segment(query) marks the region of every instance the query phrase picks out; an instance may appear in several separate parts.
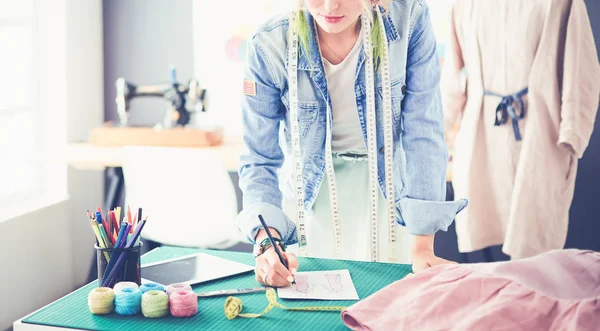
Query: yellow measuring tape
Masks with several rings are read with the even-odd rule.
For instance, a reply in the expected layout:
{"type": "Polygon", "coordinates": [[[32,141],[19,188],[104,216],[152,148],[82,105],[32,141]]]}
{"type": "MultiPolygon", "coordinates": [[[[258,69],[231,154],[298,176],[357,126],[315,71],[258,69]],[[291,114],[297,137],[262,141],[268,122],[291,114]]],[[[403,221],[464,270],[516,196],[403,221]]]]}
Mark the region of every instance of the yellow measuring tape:
{"type": "MultiPolygon", "coordinates": [[[[277,297],[275,289],[269,287],[266,292],[266,296],[269,303],[267,307],[260,313],[241,313],[242,309],[242,302],[239,298],[230,296],[226,299],[224,307],[224,313],[228,320],[232,320],[237,317],[250,318],[257,318],[266,314],[275,307],[290,311],[342,311],[349,307],[341,306],[318,306],[296,307],[289,308],[284,306],[277,302],[277,297]]],[[[414,273],[408,273],[405,277],[411,276],[414,273]]]]}
{"type": "Polygon", "coordinates": [[[224,313],[228,320],[231,320],[237,317],[250,318],[258,318],[268,313],[272,308],[276,307],[290,311],[341,311],[347,308],[342,306],[318,306],[296,307],[289,308],[284,306],[277,302],[277,296],[275,291],[273,288],[269,288],[266,292],[266,296],[269,304],[261,313],[241,313],[242,309],[242,301],[236,297],[228,297],[225,302],[224,309],[224,313]]]}

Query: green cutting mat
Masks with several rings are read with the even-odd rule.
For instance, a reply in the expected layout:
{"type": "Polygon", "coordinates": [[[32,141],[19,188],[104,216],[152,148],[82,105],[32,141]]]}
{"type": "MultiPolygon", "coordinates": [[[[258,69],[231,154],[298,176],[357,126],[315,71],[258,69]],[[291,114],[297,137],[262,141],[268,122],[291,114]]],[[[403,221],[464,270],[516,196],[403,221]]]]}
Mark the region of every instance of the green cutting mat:
{"type": "MultiPolygon", "coordinates": [[[[199,329],[219,330],[236,329],[269,330],[308,330],[313,329],[325,330],[346,329],[341,320],[339,312],[293,312],[275,308],[263,317],[255,319],[237,318],[231,321],[226,319],[223,311],[225,296],[200,299],[198,313],[194,318],[177,318],[170,316],[159,319],[146,319],[143,315],[131,316],[121,316],[115,313],[108,315],[94,315],[89,312],[87,305],[87,294],[98,285],[96,280],[26,318],[21,322],[89,330],[165,330],[169,331],[199,329]]],[[[307,258],[299,258],[300,271],[311,271],[349,269],[359,297],[363,299],[382,288],[403,277],[411,271],[410,265],[331,260],[307,258]]],[[[153,262],[201,251],[231,260],[253,265],[255,260],[250,253],[246,253],[166,247],[162,247],[142,256],[142,263],[153,262]]],[[[258,285],[252,272],[195,286],[194,291],[199,292],[225,289],[254,287],[258,285]]],[[[243,313],[259,313],[269,304],[264,293],[253,293],[236,296],[243,300],[243,313]]],[[[286,307],[322,305],[350,306],[357,301],[277,300],[286,307]]]]}

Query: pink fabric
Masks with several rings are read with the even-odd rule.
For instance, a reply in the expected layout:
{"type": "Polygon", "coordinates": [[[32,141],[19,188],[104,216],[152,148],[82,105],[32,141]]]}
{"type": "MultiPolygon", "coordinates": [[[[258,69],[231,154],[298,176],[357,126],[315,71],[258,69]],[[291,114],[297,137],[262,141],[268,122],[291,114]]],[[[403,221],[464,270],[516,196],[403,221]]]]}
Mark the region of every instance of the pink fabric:
{"type": "Polygon", "coordinates": [[[342,313],[343,322],[352,330],[487,330],[600,330],[600,253],[580,250],[556,250],[530,258],[514,261],[484,264],[460,265],[441,265],[398,281],[350,307],[342,313]]]}

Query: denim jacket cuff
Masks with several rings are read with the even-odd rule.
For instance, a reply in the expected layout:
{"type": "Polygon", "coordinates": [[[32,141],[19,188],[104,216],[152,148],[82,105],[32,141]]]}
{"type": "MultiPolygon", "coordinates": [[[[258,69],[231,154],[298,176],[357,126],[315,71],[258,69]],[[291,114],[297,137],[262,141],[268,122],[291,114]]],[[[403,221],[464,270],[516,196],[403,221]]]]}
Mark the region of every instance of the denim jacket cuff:
{"type": "Polygon", "coordinates": [[[297,243],[296,227],[294,222],[279,208],[271,204],[264,202],[259,202],[245,209],[237,216],[236,220],[238,228],[243,235],[246,236],[249,242],[254,243],[257,232],[263,228],[257,215],[262,215],[265,222],[269,227],[276,229],[286,245],[292,245],[297,243]]]}
{"type": "Polygon", "coordinates": [[[398,213],[402,223],[406,226],[410,234],[415,235],[430,235],[435,234],[438,230],[446,231],[453,221],[456,215],[468,205],[468,200],[464,199],[460,199],[456,201],[429,201],[403,197],[400,201],[400,206],[398,213]]]}

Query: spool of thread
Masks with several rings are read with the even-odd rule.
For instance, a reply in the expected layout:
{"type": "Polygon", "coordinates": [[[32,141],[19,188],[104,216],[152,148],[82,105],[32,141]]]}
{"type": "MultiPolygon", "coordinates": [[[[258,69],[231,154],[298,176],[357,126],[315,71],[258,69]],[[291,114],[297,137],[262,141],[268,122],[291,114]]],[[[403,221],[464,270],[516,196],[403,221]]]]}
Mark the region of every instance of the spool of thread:
{"type": "Polygon", "coordinates": [[[150,290],[142,295],[141,307],[142,313],[145,317],[150,318],[161,318],[165,316],[169,313],[169,298],[167,294],[163,291],[157,290],[150,290]]]}
{"type": "Polygon", "coordinates": [[[115,293],[115,311],[120,315],[135,315],[141,312],[141,299],[142,295],[140,290],[136,288],[124,288],[115,293]]]}
{"type": "Polygon", "coordinates": [[[198,299],[196,294],[193,291],[190,290],[186,291],[177,291],[172,293],[169,297],[169,302],[171,315],[175,317],[189,317],[193,316],[197,313],[198,307],[198,299]]]}
{"type": "Polygon", "coordinates": [[[175,283],[167,286],[166,291],[167,295],[170,297],[173,292],[184,291],[192,291],[192,289],[190,285],[181,283],[175,283]]]}
{"type": "Polygon", "coordinates": [[[98,315],[109,314],[114,311],[114,303],[115,295],[113,289],[106,287],[99,287],[101,288],[96,288],[91,291],[88,296],[88,306],[91,313],[98,315]]]}
{"type": "Polygon", "coordinates": [[[133,282],[120,282],[114,285],[113,290],[115,293],[116,294],[122,290],[122,289],[127,288],[139,289],[139,287],[137,283],[133,282]]]}
{"type": "Polygon", "coordinates": [[[142,284],[140,287],[140,291],[144,294],[149,291],[154,290],[162,291],[164,292],[165,290],[163,286],[159,284],[153,283],[145,283],[147,284],[142,284]]]}

